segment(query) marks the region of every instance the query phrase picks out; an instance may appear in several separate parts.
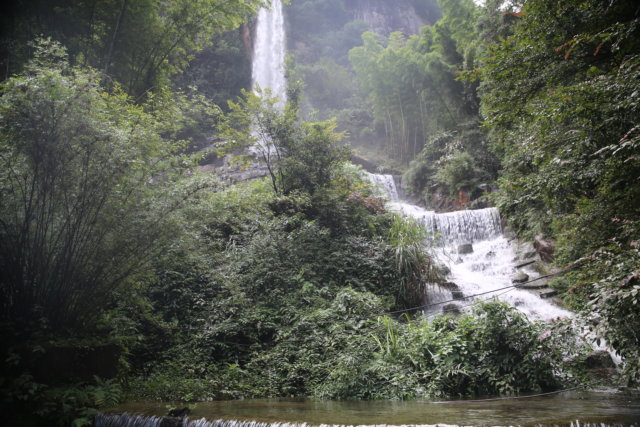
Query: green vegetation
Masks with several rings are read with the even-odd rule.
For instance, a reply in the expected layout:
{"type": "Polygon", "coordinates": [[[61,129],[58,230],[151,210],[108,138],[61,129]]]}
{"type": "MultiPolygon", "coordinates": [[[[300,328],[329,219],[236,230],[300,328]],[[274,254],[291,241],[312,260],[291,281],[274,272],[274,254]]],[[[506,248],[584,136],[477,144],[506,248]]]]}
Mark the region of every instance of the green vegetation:
{"type": "Polygon", "coordinates": [[[477,185],[490,183],[496,179],[499,161],[489,150],[486,135],[480,128],[479,105],[476,82],[460,79],[461,72],[470,72],[478,65],[480,51],[478,21],[480,11],[471,0],[450,0],[441,2],[443,17],[433,25],[423,27],[419,34],[408,37],[398,32],[392,33],[388,39],[373,33],[363,34],[364,46],[351,49],[350,56],[361,90],[367,94],[372,107],[371,114],[382,128],[385,151],[389,156],[409,165],[405,173],[404,185],[408,193],[430,205],[435,194],[456,195],[461,191],[477,196],[483,192],[477,185]]]}
{"type": "Polygon", "coordinates": [[[2,68],[6,78],[20,71],[33,52],[30,43],[35,36],[42,34],[51,37],[69,47],[74,64],[91,66],[103,73],[107,83],[118,82],[128,94],[137,99],[168,85],[170,77],[184,70],[194,53],[211,43],[211,36],[234,29],[261,4],[261,0],[174,0],[158,2],[146,0],[99,0],[88,2],[62,0],[44,1],[19,0],[3,6],[8,13],[2,13],[2,68]]]}
{"type": "Polygon", "coordinates": [[[640,319],[633,310],[621,321],[625,307],[635,305],[638,291],[638,231],[640,162],[638,155],[640,104],[638,85],[640,74],[640,32],[637,21],[640,12],[633,1],[616,1],[606,4],[600,2],[564,1],[562,9],[545,0],[532,0],[525,3],[511,36],[491,46],[481,70],[483,111],[490,129],[492,146],[503,160],[497,203],[517,231],[526,236],[540,233],[557,238],[557,260],[560,265],[574,262],[575,271],[557,283],[560,288],[569,290],[567,295],[572,307],[599,316],[597,328],[625,358],[628,377],[631,382],[638,381],[638,337],[634,329],[640,319]]]}
{"type": "MultiPolygon", "coordinates": [[[[348,163],[344,137],[385,150],[389,158],[404,165],[407,191],[427,204],[442,195],[475,199],[494,184],[500,188],[490,196],[520,236],[555,239],[557,265],[572,269],[554,282],[569,307],[585,314],[596,336],[605,338],[624,359],[622,377],[632,386],[640,382],[639,301],[640,58],[639,9],[632,1],[528,0],[522,4],[491,1],[481,8],[466,0],[442,0],[442,18],[412,36],[375,34],[353,19],[347,1],[293,0],[288,9],[292,35],[300,39],[289,77],[303,79],[310,104],[293,81],[283,109],[268,93],[246,93],[247,57],[237,27],[250,18],[262,1],[59,1],[20,2],[0,15],[3,77],[0,89],[0,335],[3,343],[0,389],[8,423],[27,425],[85,425],[96,410],[125,398],[185,400],[278,396],[311,396],[336,399],[400,399],[545,391],[580,382],[587,346],[571,323],[531,323],[514,309],[496,302],[479,303],[468,315],[427,317],[416,310],[442,280],[420,226],[388,211],[360,168],[348,163]],[[265,163],[268,177],[232,185],[196,171],[203,154],[188,154],[211,144],[237,164],[265,163]],[[313,106],[321,119],[338,114],[338,120],[305,120],[313,106]],[[255,157],[237,154],[252,146],[255,157]]],[[[426,16],[438,16],[431,1],[409,1],[426,16]]]]}

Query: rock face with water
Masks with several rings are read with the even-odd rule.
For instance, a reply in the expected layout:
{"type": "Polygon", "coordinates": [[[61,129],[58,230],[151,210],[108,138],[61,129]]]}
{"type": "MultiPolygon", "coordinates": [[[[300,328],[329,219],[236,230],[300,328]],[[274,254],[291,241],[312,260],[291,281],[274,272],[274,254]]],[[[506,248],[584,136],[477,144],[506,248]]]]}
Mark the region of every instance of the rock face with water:
{"type": "Polygon", "coordinates": [[[273,96],[279,98],[282,106],[286,100],[285,60],[286,50],[285,30],[283,10],[281,0],[272,0],[271,9],[262,8],[259,12],[257,20],[252,65],[252,88],[270,89],[273,96]]]}
{"type": "Polygon", "coordinates": [[[464,243],[457,246],[457,253],[462,255],[463,254],[468,254],[473,253],[473,245],[469,243],[464,243]]]}
{"type": "MultiPolygon", "coordinates": [[[[487,299],[495,297],[512,305],[533,319],[550,319],[560,317],[571,317],[571,313],[543,299],[551,296],[553,290],[546,288],[535,293],[515,288],[512,279],[522,283],[539,276],[539,272],[516,270],[516,265],[539,260],[533,244],[525,245],[517,253],[502,232],[502,224],[498,210],[494,208],[489,208],[441,213],[436,213],[400,200],[394,185],[389,185],[393,177],[377,175],[370,178],[372,182],[377,183],[382,191],[386,191],[390,200],[387,204],[388,208],[413,218],[425,227],[429,234],[428,245],[433,247],[432,252],[451,271],[447,279],[457,286],[429,296],[430,303],[447,303],[454,299],[471,300],[475,298],[487,299]]],[[[442,310],[442,305],[437,305],[437,311],[442,310]]]]}

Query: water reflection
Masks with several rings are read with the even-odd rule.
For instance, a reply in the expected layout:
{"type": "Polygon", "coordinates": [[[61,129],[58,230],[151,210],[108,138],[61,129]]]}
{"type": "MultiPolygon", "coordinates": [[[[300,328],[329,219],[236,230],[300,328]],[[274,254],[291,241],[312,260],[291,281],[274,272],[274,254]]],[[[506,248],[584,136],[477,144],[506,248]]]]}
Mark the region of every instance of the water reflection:
{"type": "MultiPolygon", "coordinates": [[[[604,423],[610,425],[640,425],[640,400],[638,394],[589,392],[569,392],[556,395],[517,400],[506,400],[479,402],[459,401],[447,403],[439,403],[424,401],[330,401],[295,399],[256,399],[232,401],[202,402],[197,404],[190,415],[190,420],[197,418],[272,422],[307,423],[313,425],[327,424],[340,425],[372,425],[376,424],[399,425],[425,424],[488,425],[567,425],[576,421],[583,423],[604,423]]],[[[115,408],[110,412],[125,412],[149,415],[166,415],[167,403],[135,402],[115,408]]]]}

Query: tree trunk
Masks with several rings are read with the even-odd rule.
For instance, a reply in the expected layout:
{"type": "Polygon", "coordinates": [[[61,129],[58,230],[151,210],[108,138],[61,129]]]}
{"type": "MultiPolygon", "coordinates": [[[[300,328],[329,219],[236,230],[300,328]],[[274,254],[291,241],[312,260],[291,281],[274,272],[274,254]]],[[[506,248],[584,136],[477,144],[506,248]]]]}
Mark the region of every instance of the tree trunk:
{"type": "Polygon", "coordinates": [[[124,15],[128,0],[122,0],[120,10],[118,16],[113,33],[109,48],[106,56],[104,65],[103,70],[103,74],[106,76],[108,72],[113,53],[114,47],[115,49],[115,44],[118,34],[124,15]]]}

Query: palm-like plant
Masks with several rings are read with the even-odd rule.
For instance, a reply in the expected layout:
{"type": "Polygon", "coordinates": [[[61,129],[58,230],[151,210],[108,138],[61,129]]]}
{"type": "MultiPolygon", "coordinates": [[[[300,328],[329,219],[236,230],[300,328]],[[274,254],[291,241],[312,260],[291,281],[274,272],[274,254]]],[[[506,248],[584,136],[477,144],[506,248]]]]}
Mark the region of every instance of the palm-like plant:
{"type": "Polygon", "coordinates": [[[389,241],[394,250],[396,269],[400,279],[400,297],[403,303],[408,304],[422,301],[426,296],[426,288],[430,285],[441,281],[432,256],[428,251],[427,230],[415,220],[396,215],[389,230],[389,241]]]}

